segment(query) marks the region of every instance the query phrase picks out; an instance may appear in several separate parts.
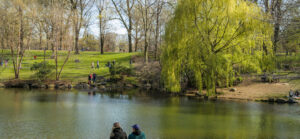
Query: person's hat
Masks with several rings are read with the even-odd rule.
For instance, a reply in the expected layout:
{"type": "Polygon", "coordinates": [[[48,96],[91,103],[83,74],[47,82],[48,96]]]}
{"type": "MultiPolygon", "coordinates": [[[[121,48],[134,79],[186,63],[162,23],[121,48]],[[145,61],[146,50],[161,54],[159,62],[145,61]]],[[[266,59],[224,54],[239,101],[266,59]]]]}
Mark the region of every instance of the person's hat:
{"type": "Polygon", "coordinates": [[[140,129],[139,125],[136,124],[132,126],[133,129],[138,130],[140,129]]]}

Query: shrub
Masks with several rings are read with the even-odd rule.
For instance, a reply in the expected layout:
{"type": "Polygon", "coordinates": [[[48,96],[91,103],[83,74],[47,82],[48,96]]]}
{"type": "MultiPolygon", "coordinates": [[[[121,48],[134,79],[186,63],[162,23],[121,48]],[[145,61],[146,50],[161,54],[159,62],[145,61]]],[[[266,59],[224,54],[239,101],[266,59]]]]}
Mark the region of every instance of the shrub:
{"type": "Polygon", "coordinates": [[[47,62],[41,62],[39,63],[34,63],[31,68],[30,70],[33,71],[35,71],[35,74],[34,75],[37,79],[42,81],[48,79],[52,73],[53,69],[54,69],[54,65],[52,65],[47,62]]]}
{"type": "Polygon", "coordinates": [[[131,67],[127,67],[119,64],[113,64],[109,69],[110,75],[113,76],[117,74],[124,75],[132,75],[133,73],[133,71],[131,67]]]}

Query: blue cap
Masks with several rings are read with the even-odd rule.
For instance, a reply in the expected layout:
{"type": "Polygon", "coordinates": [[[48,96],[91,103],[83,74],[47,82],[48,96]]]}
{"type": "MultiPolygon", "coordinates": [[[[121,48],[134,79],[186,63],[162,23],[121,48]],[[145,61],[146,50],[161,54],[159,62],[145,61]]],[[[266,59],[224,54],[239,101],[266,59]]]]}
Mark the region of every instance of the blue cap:
{"type": "Polygon", "coordinates": [[[132,126],[133,129],[137,130],[141,129],[138,127],[140,126],[136,124],[132,126]]]}

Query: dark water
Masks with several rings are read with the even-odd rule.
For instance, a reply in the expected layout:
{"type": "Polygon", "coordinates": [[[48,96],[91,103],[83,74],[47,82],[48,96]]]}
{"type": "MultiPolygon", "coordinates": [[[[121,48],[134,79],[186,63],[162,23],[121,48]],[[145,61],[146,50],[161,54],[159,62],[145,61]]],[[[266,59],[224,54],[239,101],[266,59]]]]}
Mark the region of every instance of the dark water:
{"type": "Polygon", "coordinates": [[[221,101],[213,102],[209,101],[189,100],[188,98],[148,96],[144,93],[136,93],[136,95],[104,94],[100,94],[90,95],[85,92],[69,92],[14,90],[0,89],[0,138],[51,138],[56,139],[63,138],[104,139],[108,138],[111,130],[112,123],[116,121],[120,122],[122,126],[128,134],[131,130],[130,125],[138,123],[146,134],[148,139],[175,139],[224,138],[235,138],[240,139],[247,138],[251,139],[258,138],[300,138],[300,105],[283,105],[248,102],[241,102],[221,101]]]}

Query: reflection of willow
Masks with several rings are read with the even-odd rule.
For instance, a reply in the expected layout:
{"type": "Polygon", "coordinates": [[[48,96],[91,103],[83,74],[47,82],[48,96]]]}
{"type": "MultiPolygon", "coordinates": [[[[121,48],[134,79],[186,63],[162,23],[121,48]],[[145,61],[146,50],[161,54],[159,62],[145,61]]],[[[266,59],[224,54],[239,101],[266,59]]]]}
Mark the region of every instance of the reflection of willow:
{"type": "Polygon", "coordinates": [[[194,109],[194,107],[193,106],[189,107],[189,103],[183,98],[179,97],[170,97],[161,107],[161,112],[159,113],[160,121],[160,125],[156,128],[159,132],[159,137],[162,138],[183,138],[188,137],[186,138],[192,137],[189,135],[196,135],[190,132],[192,132],[196,130],[198,130],[193,128],[196,122],[191,115],[195,114],[193,113],[198,113],[201,109],[202,108],[198,107],[199,109],[194,109]]]}
{"type": "Polygon", "coordinates": [[[257,121],[259,121],[259,123],[255,129],[255,130],[259,131],[257,133],[257,137],[255,138],[276,138],[276,126],[281,126],[279,125],[275,125],[276,121],[274,118],[275,115],[273,114],[271,114],[267,111],[270,111],[269,107],[261,107],[261,112],[259,116],[257,114],[257,121]]]}
{"type": "Polygon", "coordinates": [[[161,134],[160,137],[163,138],[234,138],[241,138],[246,137],[245,132],[247,136],[247,134],[244,127],[248,127],[249,117],[245,113],[245,104],[236,103],[218,102],[203,101],[203,102],[192,101],[188,101],[183,98],[170,98],[168,102],[164,105],[160,116],[161,120],[159,128],[161,134]]]}

